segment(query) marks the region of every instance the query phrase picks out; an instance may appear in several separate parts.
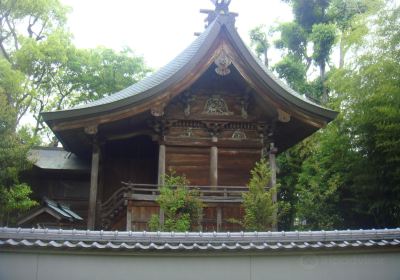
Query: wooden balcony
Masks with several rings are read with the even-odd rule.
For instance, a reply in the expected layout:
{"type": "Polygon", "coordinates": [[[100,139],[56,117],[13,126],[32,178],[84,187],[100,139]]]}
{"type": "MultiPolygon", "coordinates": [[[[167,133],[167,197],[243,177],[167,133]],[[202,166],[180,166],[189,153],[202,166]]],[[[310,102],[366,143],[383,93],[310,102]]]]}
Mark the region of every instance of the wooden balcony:
{"type": "MultiPolygon", "coordinates": [[[[140,184],[128,182],[122,182],[122,187],[116,191],[102,204],[101,211],[102,215],[101,216],[103,225],[109,228],[111,222],[117,220],[118,216],[125,215],[127,206],[140,205],[146,209],[147,213],[143,216],[149,217],[154,208],[159,206],[155,203],[157,198],[160,193],[160,185],[152,184],[140,184]]],[[[205,204],[208,209],[208,207],[215,208],[217,212],[221,211],[221,207],[227,206],[230,208],[234,207],[239,209],[242,201],[242,193],[248,191],[248,186],[188,186],[188,190],[195,190],[199,192],[200,198],[205,204]]],[[[208,215],[205,215],[205,222],[208,215]]],[[[220,213],[215,215],[221,215],[220,213]]],[[[142,223],[146,223],[144,220],[142,223]]]]}

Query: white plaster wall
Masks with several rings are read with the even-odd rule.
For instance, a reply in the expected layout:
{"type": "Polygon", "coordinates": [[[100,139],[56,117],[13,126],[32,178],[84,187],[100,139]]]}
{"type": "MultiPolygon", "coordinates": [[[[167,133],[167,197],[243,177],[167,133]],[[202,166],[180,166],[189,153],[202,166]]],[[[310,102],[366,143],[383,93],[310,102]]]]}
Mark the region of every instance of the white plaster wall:
{"type": "Polygon", "coordinates": [[[213,254],[197,256],[173,255],[168,256],[138,255],[123,256],[115,255],[90,255],[70,253],[30,253],[0,252],[0,280],[69,280],[73,279],[92,280],[132,280],[136,279],[145,280],[159,279],[168,280],[227,279],[231,280],[292,279],[300,280],[319,279],[333,280],[344,279],[376,280],[381,279],[396,280],[400,279],[400,252],[382,253],[327,254],[269,255],[240,255],[234,252],[230,255],[213,256],[213,254]]]}

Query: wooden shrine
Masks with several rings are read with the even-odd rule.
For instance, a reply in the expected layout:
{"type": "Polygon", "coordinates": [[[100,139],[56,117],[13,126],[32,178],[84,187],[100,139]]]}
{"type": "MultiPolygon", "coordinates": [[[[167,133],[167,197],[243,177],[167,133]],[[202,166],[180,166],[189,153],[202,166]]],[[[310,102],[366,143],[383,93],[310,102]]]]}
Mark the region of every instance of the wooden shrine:
{"type": "MultiPolygon", "coordinates": [[[[88,211],[79,215],[86,218],[88,229],[146,230],[148,220],[152,214],[160,212],[155,201],[164,174],[170,169],[186,176],[193,188],[198,188],[206,205],[202,222],[203,231],[229,231],[240,230],[237,225],[227,223],[228,218],[238,218],[242,215],[240,205],[242,192],[247,190],[246,185],[249,179],[249,172],[262,156],[267,156],[275,171],[275,153],[284,151],[321,128],[334,119],[337,113],[311,102],[274,77],[251,52],[238,35],[235,26],[236,14],[229,12],[226,1],[216,1],[216,10],[207,11],[206,28],[186,50],[159,71],[126,89],[94,102],[66,110],[42,113],[43,118],[62,144],[65,150],[78,160],[89,162],[89,168],[80,175],[64,172],[65,176],[79,176],[77,188],[85,188],[86,194],[80,205],[85,201],[88,211]]],[[[46,170],[41,170],[42,178],[46,177],[46,170]]]]}

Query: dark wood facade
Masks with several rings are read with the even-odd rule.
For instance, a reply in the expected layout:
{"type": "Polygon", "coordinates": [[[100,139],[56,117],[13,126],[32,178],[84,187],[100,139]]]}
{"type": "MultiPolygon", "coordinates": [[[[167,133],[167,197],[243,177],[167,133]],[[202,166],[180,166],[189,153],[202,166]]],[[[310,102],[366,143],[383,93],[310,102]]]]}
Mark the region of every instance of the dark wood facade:
{"type": "Polygon", "coordinates": [[[263,156],[268,157],[275,171],[275,155],[300,141],[331,121],[337,113],[321,107],[303,98],[274,77],[251,53],[237,34],[234,24],[235,14],[229,13],[226,8],[210,12],[208,27],[192,44],[167,66],[133,86],[95,102],[69,110],[43,113],[43,117],[65,148],[79,158],[91,163],[85,184],[90,185],[86,200],[88,204],[87,220],[89,229],[97,228],[147,230],[147,222],[152,214],[160,212],[155,201],[164,174],[171,169],[179,175],[185,175],[191,184],[200,188],[206,206],[202,222],[202,230],[232,231],[239,230],[238,226],[227,222],[231,218],[240,218],[243,211],[241,207],[241,192],[245,191],[252,166],[263,156]]]}

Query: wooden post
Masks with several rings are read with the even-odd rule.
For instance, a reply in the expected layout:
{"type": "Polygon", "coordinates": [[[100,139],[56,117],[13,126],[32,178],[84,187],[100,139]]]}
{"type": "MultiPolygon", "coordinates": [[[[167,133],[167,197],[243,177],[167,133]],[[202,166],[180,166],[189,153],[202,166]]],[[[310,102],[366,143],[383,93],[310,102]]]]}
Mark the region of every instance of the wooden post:
{"type": "MultiPolygon", "coordinates": [[[[165,144],[160,144],[159,149],[159,153],[158,172],[158,185],[160,186],[164,185],[165,182],[164,181],[166,162],[165,163],[166,157],[166,148],[165,144]]],[[[164,223],[164,211],[160,206],[159,215],[159,221],[162,226],[164,223]]]]}
{"type": "Polygon", "coordinates": [[[219,206],[218,205],[216,209],[217,211],[217,232],[221,231],[222,221],[222,208],[219,206]]]}
{"type": "Polygon", "coordinates": [[[164,180],[166,163],[165,164],[166,156],[166,149],[165,144],[160,144],[159,147],[159,152],[158,171],[158,185],[162,185],[164,184],[164,180]]]}
{"type": "Polygon", "coordinates": [[[132,205],[131,201],[128,201],[127,205],[127,209],[126,224],[126,231],[131,231],[132,229],[132,205]]]}
{"type": "Polygon", "coordinates": [[[89,206],[87,222],[87,229],[91,230],[95,230],[96,210],[97,199],[98,185],[98,173],[99,169],[100,151],[98,143],[95,137],[94,138],[92,151],[91,174],[90,188],[89,201],[89,206]]]}
{"type": "MultiPolygon", "coordinates": [[[[275,187],[277,183],[277,178],[276,176],[277,172],[276,159],[277,148],[275,148],[273,141],[270,145],[269,156],[269,161],[271,172],[271,187],[275,187]]],[[[278,230],[277,226],[277,211],[275,211],[273,215],[274,215],[274,221],[276,221],[272,226],[272,229],[273,231],[277,231],[278,230]]],[[[277,192],[275,192],[272,197],[272,201],[275,203],[277,203],[277,192]]]]}
{"type": "Polygon", "coordinates": [[[96,213],[95,217],[96,217],[95,221],[95,225],[99,227],[103,226],[102,225],[102,202],[103,198],[104,180],[104,162],[103,158],[104,154],[104,149],[103,144],[105,143],[100,143],[99,150],[100,156],[99,160],[98,177],[98,187],[96,203],[96,213]]]}
{"type": "Polygon", "coordinates": [[[216,145],[218,138],[214,136],[212,138],[213,145],[210,150],[210,185],[214,187],[216,187],[218,184],[218,149],[216,145]]]}

